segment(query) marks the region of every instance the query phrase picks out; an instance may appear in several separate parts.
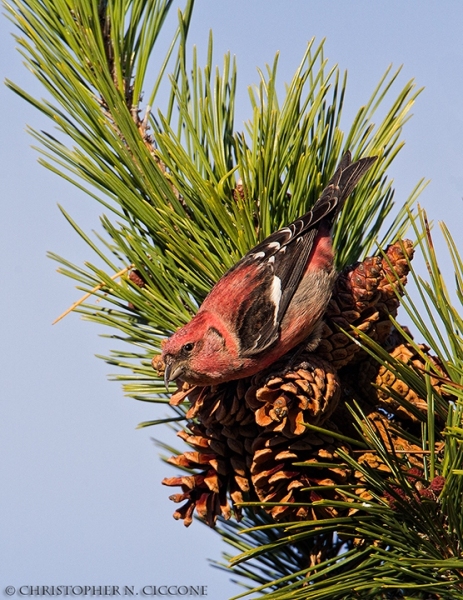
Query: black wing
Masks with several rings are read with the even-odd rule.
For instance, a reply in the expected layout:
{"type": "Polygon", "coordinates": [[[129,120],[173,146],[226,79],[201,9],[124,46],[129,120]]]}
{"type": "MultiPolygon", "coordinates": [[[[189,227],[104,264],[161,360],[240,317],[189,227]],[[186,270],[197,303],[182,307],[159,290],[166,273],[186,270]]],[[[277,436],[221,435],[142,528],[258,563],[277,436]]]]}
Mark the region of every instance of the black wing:
{"type": "Polygon", "coordinates": [[[242,354],[247,357],[261,353],[277,341],[280,333],[280,326],[287,309],[299,285],[307,264],[318,230],[317,224],[324,220],[330,228],[339,211],[359,180],[375,161],[377,157],[368,157],[351,164],[351,153],[346,151],[332,178],[311,210],[287,226],[272,234],[246,254],[232,270],[245,265],[258,264],[261,282],[251,304],[245,307],[243,313],[238,315],[238,333],[241,343],[242,354]]]}

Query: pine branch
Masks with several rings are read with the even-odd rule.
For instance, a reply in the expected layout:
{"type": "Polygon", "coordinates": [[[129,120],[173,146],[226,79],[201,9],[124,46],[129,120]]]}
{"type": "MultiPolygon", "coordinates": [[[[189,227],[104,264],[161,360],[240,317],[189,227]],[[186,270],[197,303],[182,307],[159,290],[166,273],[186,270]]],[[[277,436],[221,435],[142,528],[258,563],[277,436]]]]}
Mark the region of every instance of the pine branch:
{"type": "MultiPolygon", "coordinates": [[[[293,457],[287,469],[329,469],[325,480],[312,475],[301,490],[309,500],[273,501],[252,496],[234,507],[246,507],[244,524],[222,523],[220,533],[241,554],[231,561],[236,574],[250,581],[267,598],[381,598],[389,590],[408,598],[463,598],[461,553],[462,351],[462,313],[442,279],[425,214],[414,215],[413,206],[424,185],[420,181],[399,209],[386,171],[403,146],[402,131],[418,93],[412,81],[395,93],[399,71],[388,70],[345,131],[342,114],[348,78],[324,58],[323,45],[311,40],[283,98],[278,98],[278,58],[259,73],[257,85],[249,88],[249,118],[242,132],[234,126],[238,68],[227,54],[220,69],[215,67],[211,34],[205,66],[200,67],[196,53],[185,52],[194,3],[187,0],[175,26],[170,21],[171,0],[91,0],[12,0],[4,5],[19,30],[17,42],[29,68],[44,86],[48,97],[40,101],[9,81],[10,87],[53,121],[54,133],[30,131],[39,144],[43,164],[92,196],[104,209],[98,233],[92,238],[65,213],[67,220],[105,267],[98,267],[90,260],[81,267],[53,254],[62,273],[74,279],[85,295],[102,301],[72,305],[85,318],[108,326],[118,346],[105,360],[126,371],[116,376],[131,397],[167,406],[168,395],[150,363],[165,337],[190,319],[218,277],[258,241],[308,210],[324,187],[345,149],[351,149],[354,156],[379,155],[375,166],[357,187],[336,226],[337,267],[349,266],[402,237],[411,225],[428,269],[427,279],[415,272],[405,251],[400,264],[409,270],[419,299],[412,297],[386,251],[366,262],[368,284],[375,283],[374,268],[380,260],[385,275],[379,295],[389,286],[392,311],[372,302],[355,329],[355,318],[334,333],[355,348],[355,361],[337,365],[347,409],[337,408],[338,425],[317,424],[307,429],[325,453],[293,457]],[[400,302],[426,347],[416,341],[396,320],[390,321],[400,302]],[[289,507],[307,516],[278,525],[265,513],[289,507]],[[161,42],[160,31],[172,27],[170,42],[161,42]],[[157,72],[152,85],[147,87],[147,72],[153,66],[157,72]],[[372,122],[381,106],[386,116],[376,125],[372,122]],[[394,323],[392,338],[382,335],[379,325],[390,332],[394,323]]],[[[161,416],[141,425],[183,422],[201,424],[193,401],[191,408],[170,407],[172,417],[161,416]]],[[[442,227],[455,268],[456,299],[463,300],[463,262],[447,229],[442,227]]],[[[226,441],[232,450],[242,443],[232,431],[226,441]]],[[[255,479],[266,475],[256,469],[255,479]]]]}

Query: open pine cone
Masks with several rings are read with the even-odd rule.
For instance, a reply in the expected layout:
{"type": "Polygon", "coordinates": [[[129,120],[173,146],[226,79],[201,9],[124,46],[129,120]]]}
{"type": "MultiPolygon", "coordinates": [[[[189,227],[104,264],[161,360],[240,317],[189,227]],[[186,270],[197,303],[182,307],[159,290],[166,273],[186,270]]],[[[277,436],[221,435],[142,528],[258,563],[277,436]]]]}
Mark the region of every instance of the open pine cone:
{"type": "MultiPolygon", "coordinates": [[[[349,447],[328,434],[308,430],[304,435],[292,439],[275,432],[264,432],[258,436],[253,445],[254,454],[251,466],[251,480],[259,500],[268,503],[282,503],[278,505],[263,507],[275,520],[312,519],[319,519],[339,516],[339,510],[332,506],[314,506],[310,503],[322,499],[320,492],[309,488],[316,486],[334,486],[326,492],[325,499],[334,500],[345,500],[340,491],[333,488],[351,481],[351,471],[338,456],[336,452],[339,448],[348,453],[349,447]]],[[[334,429],[334,425],[328,422],[327,429],[334,429]]]]}
{"type": "MultiPolygon", "coordinates": [[[[344,384],[357,390],[357,394],[373,408],[379,407],[403,420],[418,422],[426,420],[427,407],[426,392],[424,388],[421,394],[411,387],[389,368],[379,364],[373,357],[367,356],[362,360],[348,369],[344,369],[340,374],[344,384]]],[[[429,347],[424,344],[413,344],[403,337],[395,328],[382,345],[391,355],[391,365],[398,363],[397,370],[403,365],[414,369],[419,376],[426,372],[430,374],[430,383],[437,394],[447,402],[451,399],[449,393],[444,389],[443,384],[447,376],[444,367],[437,357],[431,355],[429,347]]],[[[436,411],[435,416],[440,422],[446,419],[445,409],[436,411]]]]}
{"type": "Polygon", "coordinates": [[[236,518],[241,519],[241,512],[236,503],[243,502],[250,489],[249,469],[250,457],[246,453],[242,439],[242,431],[227,430],[219,425],[209,428],[191,422],[188,426],[189,432],[184,430],[177,433],[185,442],[195,449],[170,458],[169,463],[197,472],[181,476],[165,478],[162,483],[168,486],[180,486],[183,492],[172,495],[170,499],[177,503],[187,501],[174,514],[174,518],[183,520],[186,527],[191,524],[194,511],[211,526],[215,525],[216,520],[219,515],[226,519],[232,517],[228,497],[232,499],[232,506],[236,518]]]}
{"type": "Polygon", "coordinates": [[[288,366],[287,361],[275,364],[265,371],[259,373],[252,378],[244,399],[247,405],[255,414],[255,422],[264,430],[282,432],[289,436],[299,436],[306,431],[304,423],[320,425],[332,414],[338,403],[341,391],[339,379],[336,372],[330,364],[313,354],[301,353],[293,363],[288,366]]]}

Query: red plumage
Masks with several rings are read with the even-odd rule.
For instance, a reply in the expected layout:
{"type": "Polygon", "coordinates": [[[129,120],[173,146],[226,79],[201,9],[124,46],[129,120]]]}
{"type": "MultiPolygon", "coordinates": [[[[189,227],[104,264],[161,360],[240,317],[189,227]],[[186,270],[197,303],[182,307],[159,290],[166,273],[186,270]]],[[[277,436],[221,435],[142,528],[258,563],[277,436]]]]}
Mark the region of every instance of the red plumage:
{"type": "Polygon", "coordinates": [[[204,301],[195,317],[171,336],[163,346],[162,357],[166,365],[165,382],[177,379],[200,385],[217,384],[252,375],[268,366],[303,342],[311,349],[316,348],[320,323],[330,298],[336,274],[334,269],[331,236],[334,219],[359,180],[375,161],[377,157],[368,157],[351,164],[350,152],[346,152],[334,175],[311,210],[291,224],[272,234],[250,251],[218,281],[204,301]]]}

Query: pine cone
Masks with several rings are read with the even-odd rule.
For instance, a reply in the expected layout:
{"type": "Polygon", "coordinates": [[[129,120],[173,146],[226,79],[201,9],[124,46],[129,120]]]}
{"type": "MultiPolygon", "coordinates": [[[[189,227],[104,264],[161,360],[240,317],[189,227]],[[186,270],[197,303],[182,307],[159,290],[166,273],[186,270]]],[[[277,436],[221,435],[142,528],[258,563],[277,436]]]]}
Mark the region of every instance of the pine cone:
{"type": "MultiPolygon", "coordinates": [[[[393,420],[390,420],[377,411],[373,411],[365,417],[374,427],[375,435],[379,436],[389,453],[393,449],[399,460],[398,464],[400,468],[404,473],[408,473],[411,468],[416,469],[423,469],[424,455],[420,446],[413,444],[404,437],[401,431],[393,420]]],[[[391,471],[388,465],[384,462],[379,454],[372,450],[361,451],[355,450],[355,458],[360,465],[381,473],[382,476],[390,481],[392,477],[396,477],[396,473],[391,471]]],[[[373,496],[368,490],[368,486],[363,471],[356,470],[353,475],[356,485],[355,494],[364,501],[370,500],[373,496]]],[[[357,511],[357,507],[348,512],[351,514],[357,511]]],[[[391,501],[386,492],[386,500],[391,501]]]]}
{"type": "Polygon", "coordinates": [[[142,288],[146,286],[146,282],[141,273],[138,269],[132,269],[129,273],[128,278],[139,287],[142,288]]]}
{"type": "MultiPolygon", "coordinates": [[[[351,373],[351,382],[355,379],[355,386],[364,399],[368,401],[372,406],[379,406],[400,419],[418,422],[424,420],[405,404],[409,403],[425,416],[427,409],[427,401],[386,367],[381,365],[372,357],[369,357],[355,366],[351,373]],[[400,402],[399,398],[403,399],[404,403],[400,402]]],[[[383,345],[394,359],[407,366],[412,366],[420,377],[423,372],[438,372],[445,380],[446,374],[442,364],[437,357],[431,355],[429,347],[424,344],[416,344],[417,349],[394,329],[390,336],[383,345]]],[[[431,375],[430,382],[438,394],[449,401],[451,397],[449,393],[444,390],[441,380],[431,375]]],[[[442,420],[444,416],[437,410],[435,414],[438,420],[442,420]]],[[[343,372],[340,377],[345,381],[343,372]]]]}
{"type": "Polygon", "coordinates": [[[400,302],[398,295],[403,295],[403,288],[407,282],[407,276],[410,270],[409,265],[414,255],[414,250],[413,243],[409,240],[403,240],[388,247],[386,251],[386,257],[382,259],[382,278],[378,288],[380,295],[380,299],[376,306],[379,312],[379,321],[376,326],[376,334],[374,338],[381,346],[390,334],[393,327],[389,317],[396,317],[400,302]]]}
{"type": "Polygon", "coordinates": [[[359,353],[360,347],[340,330],[350,331],[351,324],[382,344],[391,331],[392,325],[388,315],[396,316],[399,302],[396,294],[406,282],[406,276],[409,270],[408,263],[413,257],[413,244],[408,239],[387,247],[386,257],[378,256],[367,258],[362,262],[348,267],[341,272],[335,284],[331,300],[326,311],[321,341],[317,349],[317,354],[338,369],[359,358],[364,357],[364,353],[359,353]]]}
{"type": "Polygon", "coordinates": [[[247,460],[240,440],[230,432],[225,432],[220,426],[209,430],[203,426],[191,423],[187,426],[190,432],[182,430],[177,434],[195,450],[170,458],[168,462],[187,469],[198,470],[201,472],[182,476],[165,478],[162,483],[168,486],[181,486],[182,493],[171,495],[170,499],[176,502],[187,502],[174,512],[174,518],[183,519],[186,527],[191,524],[194,511],[209,525],[213,527],[219,514],[228,520],[231,516],[231,510],[228,500],[228,495],[232,500],[233,511],[238,521],[241,517],[241,511],[236,505],[244,500],[243,494],[248,494],[250,490],[249,467],[251,462],[250,455],[247,460]],[[236,444],[230,443],[230,440],[235,440],[236,444]]]}
{"type": "MultiPolygon", "coordinates": [[[[367,417],[369,421],[373,424],[376,433],[381,439],[388,451],[394,450],[403,460],[408,469],[410,465],[421,468],[423,465],[423,455],[422,448],[405,438],[400,428],[395,421],[388,418],[383,413],[376,411],[372,411],[367,417]]],[[[380,460],[377,456],[376,461],[380,460]]]]}
{"type": "Polygon", "coordinates": [[[359,348],[357,344],[338,329],[350,330],[350,325],[354,324],[367,334],[371,332],[373,325],[378,319],[378,314],[374,306],[379,297],[378,288],[381,277],[381,257],[370,257],[361,263],[348,267],[341,272],[336,281],[331,299],[325,314],[321,340],[317,350],[317,354],[331,363],[334,367],[339,368],[350,362],[359,348]]]}
{"type": "MultiPolygon", "coordinates": [[[[142,273],[137,269],[131,269],[128,275],[128,278],[135,284],[139,287],[142,288],[146,287],[146,282],[142,275],[142,273]]],[[[128,305],[127,305],[130,310],[137,310],[137,309],[132,302],[128,302],[128,305]]]]}
{"type": "Polygon", "coordinates": [[[244,400],[245,394],[249,386],[249,379],[242,379],[215,386],[192,386],[188,388],[188,384],[183,384],[183,394],[187,393],[191,405],[187,413],[187,418],[192,419],[196,418],[207,427],[213,427],[219,424],[224,427],[239,426],[246,438],[245,432],[250,431],[251,437],[256,430],[254,414],[247,406],[244,400]]]}
{"type": "MultiPolygon", "coordinates": [[[[316,519],[339,516],[340,512],[334,507],[311,506],[310,503],[322,499],[319,491],[307,489],[316,486],[335,486],[349,482],[352,472],[335,453],[339,449],[349,453],[349,447],[327,434],[309,431],[305,435],[290,439],[284,435],[273,432],[260,433],[253,445],[254,454],[251,466],[251,480],[259,500],[263,502],[287,503],[286,505],[263,508],[276,520],[289,519],[316,519]],[[303,466],[293,464],[301,462],[310,463],[303,466]],[[291,506],[298,503],[304,503],[307,505],[291,506]]],[[[346,500],[339,491],[332,489],[325,490],[322,497],[333,500],[346,500]]],[[[325,426],[334,430],[334,426],[328,422],[325,426]]]]}
{"type": "Polygon", "coordinates": [[[289,436],[297,436],[303,434],[306,430],[303,422],[320,425],[331,415],[337,405],[341,392],[339,380],[335,370],[325,361],[312,354],[305,353],[298,356],[296,362],[288,367],[287,360],[281,361],[253,377],[249,387],[245,394],[245,402],[250,409],[255,412],[255,420],[258,425],[266,430],[284,433],[289,436]]]}
{"type": "Polygon", "coordinates": [[[252,494],[249,471],[252,460],[252,445],[259,432],[252,413],[244,402],[244,394],[250,380],[238,380],[217,386],[193,386],[183,383],[171,399],[171,404],[179,404],[187,398],[190,403],[190,407],[186,415],[188,419],[196,419],[199,424],[190,424],[189,428],[194,437],[182,431],[177,434],[197,451],[192,453],[186,452],[178,457],[173,457],[169,462],[192,469],[204,469],[204,464],[208,464],[208,469],[185,481],[183,477],[171,478],[162,481],[166,485],[181,485],[184,493],[170,497],[177,503],[186,499],[187,503],[174,513],[174,518],[183,518],[186,526],[190,525],[195,507],[199,516],[211,526],[215,524],[217,516],[221,515],[226,519],[230,518],[231,512],[227,497],[231,498],[233,511],[237,519],[241,519],[241,511],[237,505],[244,500],[243,494],[252,494]],[[206,489],[210,482],[216,484],[213,490],[206,489]]]}

